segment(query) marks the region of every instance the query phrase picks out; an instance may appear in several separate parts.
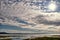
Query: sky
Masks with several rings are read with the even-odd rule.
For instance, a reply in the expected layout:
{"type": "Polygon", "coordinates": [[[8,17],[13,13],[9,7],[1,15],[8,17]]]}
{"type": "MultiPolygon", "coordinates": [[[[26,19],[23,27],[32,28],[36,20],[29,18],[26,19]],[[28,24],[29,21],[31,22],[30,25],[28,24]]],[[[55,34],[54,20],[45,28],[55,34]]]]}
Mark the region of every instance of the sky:
{"type": "Polygon", "coordinates": [[[0,32],[14,33],[50,33],[51,34],[55,33],[58,34],[56,33],[60,34],[60,30],[59,32],[60,28],[60,0],[1,0],[1,7],[0,12],[1,10],[0,15],[0,32]]]}

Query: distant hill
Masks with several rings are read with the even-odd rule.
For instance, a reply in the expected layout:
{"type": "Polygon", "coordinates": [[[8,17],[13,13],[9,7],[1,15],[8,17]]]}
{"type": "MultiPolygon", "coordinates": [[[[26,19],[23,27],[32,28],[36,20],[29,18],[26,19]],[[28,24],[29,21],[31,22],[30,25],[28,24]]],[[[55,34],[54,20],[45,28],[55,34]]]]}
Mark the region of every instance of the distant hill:
{"type": "Polygon", "coordinates": [[[0,32],[0,34],[9,34],[5,32],[4,32],[0,32]]]}

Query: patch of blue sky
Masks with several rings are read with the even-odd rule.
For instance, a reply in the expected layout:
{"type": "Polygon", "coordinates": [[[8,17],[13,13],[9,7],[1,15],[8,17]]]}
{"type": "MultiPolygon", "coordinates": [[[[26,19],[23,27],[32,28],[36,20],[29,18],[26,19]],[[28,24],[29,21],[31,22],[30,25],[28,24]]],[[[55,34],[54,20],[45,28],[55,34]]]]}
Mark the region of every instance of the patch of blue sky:
{"type": "Polygon", "coordinates": [[[37,9],[38,10],[42,10],[44,12],[60,12],[60,1],[58,0],[53,0],[53,2],[56,2],[56,7],[57,5],[56,10],[52,11],[50,11],[48,7],[50,2],[52,1],[50,0],[46,0],[44,1],[43,1],[39,2],[41,1],[31,2],[30,6],[31,4],[31,6],[34,5],[38,7],[42,7],[37,9]],[[59,1],[59,2],[58,3],[58,1],[59,1]]]}
{"type": "Polygon", "coordinates": [[[5,0],[3,1],[5,5],[16,3],[18,3],[22,1],[23,0],[5,0]]]}
{"type": "Polygon", "coordinates": [[[18,26],[6,25],[0,24],[0,30],[3,29],[14,30],[26,31],[29,31],[38,32],[39,30],[32,29],[28,28],[16,27],[18,26]]]}

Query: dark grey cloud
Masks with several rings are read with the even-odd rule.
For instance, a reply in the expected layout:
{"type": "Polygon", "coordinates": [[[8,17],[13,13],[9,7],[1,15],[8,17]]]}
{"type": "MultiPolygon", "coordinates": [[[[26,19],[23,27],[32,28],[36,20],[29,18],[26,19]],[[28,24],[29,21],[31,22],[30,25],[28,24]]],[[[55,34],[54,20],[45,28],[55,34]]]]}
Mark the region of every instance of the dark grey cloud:
{"type": "Polygon", "coordinates": [[[39,24],[50,25],[60,26],[60,19],[59,21],[55,20],[57,21],[52,20],[52,21],[46,19],[45,17],[49,17],[46,15],[40,15],[36,16],[33,20],[35,21],[35,23],[39,24]]]}

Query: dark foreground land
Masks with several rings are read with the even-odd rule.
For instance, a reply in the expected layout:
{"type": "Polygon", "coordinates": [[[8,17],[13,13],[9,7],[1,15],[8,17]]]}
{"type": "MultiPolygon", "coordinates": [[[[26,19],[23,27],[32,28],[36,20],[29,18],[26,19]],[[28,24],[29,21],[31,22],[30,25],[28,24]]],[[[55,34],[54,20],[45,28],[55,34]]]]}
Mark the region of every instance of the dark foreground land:
{"type": "Polygon", "coordinates": [[[60,38],[48,37],[37,37],[39,38],[27,39],[24,40],[60,40],[60,38]]]}

